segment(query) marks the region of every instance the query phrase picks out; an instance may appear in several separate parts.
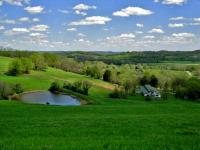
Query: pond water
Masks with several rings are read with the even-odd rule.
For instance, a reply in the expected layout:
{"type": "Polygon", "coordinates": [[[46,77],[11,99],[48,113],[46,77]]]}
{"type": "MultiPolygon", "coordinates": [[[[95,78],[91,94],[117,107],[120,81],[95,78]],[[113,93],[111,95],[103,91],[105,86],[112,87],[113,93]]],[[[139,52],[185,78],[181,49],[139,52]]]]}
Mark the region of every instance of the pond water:
{"type": "Polygon", "coordinates": [[[70,96],[61,94],[55,94],[48,91],[43,91],[45,92],[36,92],[23,94],[21,97],[21,101],[25,103],[36,104],[43,104],[54,105],[71,106],[78,106],[82,104],[76,99],[70,96]]]}

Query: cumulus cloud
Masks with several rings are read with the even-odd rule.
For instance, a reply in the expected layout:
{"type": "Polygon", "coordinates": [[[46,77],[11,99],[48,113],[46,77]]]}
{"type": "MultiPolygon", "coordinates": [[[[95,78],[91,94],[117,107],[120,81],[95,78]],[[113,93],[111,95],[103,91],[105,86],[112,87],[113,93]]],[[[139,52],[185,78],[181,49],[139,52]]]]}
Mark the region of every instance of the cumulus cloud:
{"type": "Polygon", "coordinates": [[[45,25],[37,25],[33,26],[29,29],[32,31],[39,31],[37,32],[47,31],[49,28],[49,26],[45,25]]]}
{"type": "Polygon", "coordinates": [[[173,17],[168,20],[174,21],[183,20],[184,20],[187,18],[180,16],[178,17],[173,17]]]}
{"type": "Polygon", "coordinates": [[[172,5],[182,5],[188,1],[186,0],[155,0],[153,1],[157,3],[158,2],[162,2],[163,4],[172,5]]]}
{"type": "Polygon", "coordinates": [[[187,33],[186,32],[182,33],[173,33],[172,35],[173,37],[182,38],[190,38],[195,37],[195,34],[191,33],[187,33]]]}
{"type": "Polygon", "coordinates": [[[98,7],[94,6],[90,6],[85,4],[79,4],[73,7],[75,8],[72,9],[82,11],[84,10],[95,9],[98,7]]]}
{"type": "Polygon", "coordinates": [[[12,31],[15,32],[19,32],[24,33],[31,32],[26,28],[13,28],[12,31]]]}
{"type": "Polygon", "coordinates": [[[29,22],[31,20],[27,17],[22,17],[18,19],[20,22],[29,22]]]}
{"type": "Polygon", "coordinates": [[[154,39],[156,37],[154,36],[144,36],[145,39],[154,39]]]}
{"type": "Polygon", "coordinates": [[[144,16],[153,14],[154,13],[150,10],[145,9],[140,7],[129,7],[122,9],[119,11],[114,12],[113,15],[116,16],[124,17],[135,16],[144,16]]]}
{"type": "Polygon", "coordinates": [[[0,6],[4,4],[2,3],[7,3],[11,5],[22,6],[24,5],[22,4],[29,4],[30,0],[0,0],[0,6]]]}
{"type": "Polygon", "coordinates": [[[7,19],[0,22],[0,23],[7,24],[16,24],[16,21],[11,19],[7,19]]]}
{"type": "Polygon", "coordinates": [[[78,30],[75,28],[68,28],[67,31],[74,32],[78,30]]]}
{"type": "Polygon", "coordinates": [[[149,33],[157,33],[161,34],[165,33],[163,30],[158,28],[153,28],[155,29],[150,30],[149,33]]]}
{"type": "Polygon", "coordinates": [[[0,26],[0,30],[4,30],[6,28],[4,26],[0,26]]]}
{"type": "Polygon", "coordinates": [[[36,6],[34,7],[28,7],[24,8],[24,10],[31,14],[35,14],[42,13],[44,9],[42,6],[36,6]]]}
{"type": "Polygon", "coordinates": [[[173,28],[179,28],[184,27],[184,24],[180,23],[181,24],[168,24],[168,27],[173,28]]]}
{"type": "Polygon", "coordinates": [[[84,16],[88,15],[87,14],[85,11],[92,9],[94,10],[98,7],[94,6],[90,6],[85,4],[79,4],[73,7],[73,9],[74,9],[76,14],[84,16]]]}
{"type": "Polygon", "coordinates": [[[194,18],[194,21],[200,22],[200,18],[194,18]]]}
{"type": "Polygon", "coordinates": [[[98,16],[93,16],[91,17],[86,17],[86,18],[79,21],[75,21],[70,23],[69,25],[76,25],[74,26],[83,25],[103,25],[112,20],[112,19],[108,17],[98,16]]]}
{"type": "Polygon", "coordinates": [[[35,22],[39,22],[41,20],[38,18],[33,18],[32,21],[35,22]]]}
{"type": "Polygon", "coordinates": [[[59,9],[58,12],[65,14],[66,14],[70,13],[66,10],[63,10],[59,9]]]}
{"type": "Polygon", "coordinates": [[[143,24],[139,24],[139,23],[135,25],[138,27],[143,28],[145,26],[143,24]]]}

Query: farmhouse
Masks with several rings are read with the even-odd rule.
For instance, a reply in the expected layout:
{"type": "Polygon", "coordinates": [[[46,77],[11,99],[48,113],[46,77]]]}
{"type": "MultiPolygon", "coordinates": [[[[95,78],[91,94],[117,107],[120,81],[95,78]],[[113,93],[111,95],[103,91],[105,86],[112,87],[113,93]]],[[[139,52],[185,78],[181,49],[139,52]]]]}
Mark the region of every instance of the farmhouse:
{"type": "Polygon", "coordinates": [[[144,95],[146,98],[147,96],[160,98],[161,96],[160,92],[155,88],[150,85],[143,85],[145,86],[140,86],[138,93],[140,93],[144,95]]]}

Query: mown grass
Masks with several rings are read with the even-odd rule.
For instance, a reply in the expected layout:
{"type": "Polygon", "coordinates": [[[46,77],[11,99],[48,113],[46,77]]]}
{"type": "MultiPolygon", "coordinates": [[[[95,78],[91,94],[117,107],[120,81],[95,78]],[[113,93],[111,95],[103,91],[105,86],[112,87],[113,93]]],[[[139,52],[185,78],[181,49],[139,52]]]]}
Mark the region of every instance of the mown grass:
{"type": "Polygon", "coordinates": [[[30,105],[13,102],[1,101],[0,104],[0,138],[0,149],[81,149],[100,149],[143,149],[147,150],[152,149],[186,149],[184,150],[193,149],[199,150],[200,146],[200,105],[195,103],[186,102],[182,101],[162,103],[157,102],[151,103],[145,102],[138,99],[128,105],[102,105],[75,107],[60,107],[52,106],[30,105]]]}
{"type": "Polygon", "coordinates": [[[113,100],[108,97],[109,89],[112,85],[99,80],[95,80],[88,77],[62,71],[56,69],[50,68],[45,72],[38,72],[34,71],[29,75],[24,75],[16,77],[11,77],[4,75],[6,68],[1,65],[7,64],[11,60],[0,57],[0,80],[10,83],[22,83],[26,90],[44,90],[48,89],[51,82],[57,80],[64,83],[64,80],[73,81],[81,79],[86,79],[92,81],[94,85],[89,94],[89,98],[95,102],[95,104],[78,107],[49,106],[24,104],[19,102],[9,101],[0,101],[0,149],[12,149],[16,150],[39,149],[43,150],[50,149],[83,149],[87,150],[118,149],[124,149],[128,150],[132,149],[143,150],[156,149],[163,150],[171,149],[173,150],[182,149],[186,150],[191,149],[196,150],[200,150],[200,103],[178,100],[171,98],[165,101],[157,101],[145,102],[143,98],[139,96],[132,96],[127,99],[123,99],[113,100]]]}

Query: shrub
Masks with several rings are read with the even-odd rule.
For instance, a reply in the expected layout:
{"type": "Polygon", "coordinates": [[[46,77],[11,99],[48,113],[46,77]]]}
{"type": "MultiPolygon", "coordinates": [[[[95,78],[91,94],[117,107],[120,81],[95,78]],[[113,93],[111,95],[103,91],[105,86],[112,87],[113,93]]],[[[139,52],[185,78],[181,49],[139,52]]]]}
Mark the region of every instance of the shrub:
{"type": "Polygon", "coordinates": [[[20,59],[16,59],[14,60],[10,63],[8,73],[7,74],[12,76],[16,76],[22,74],[23,72],[22,63],[20,59]]]}
{"type": "Polygon", "coordinates": [[[50,87],[49,90],[49,91],[53,92],[57,92],[61,91],[61,87],[59,83],[57,82],[53,82],[50,87]]]}
{"type": "Polygon", "coordinates": [[[127,96],[125,90],[121,89],[117,87],[116,86],[112,93],[109,94],[109,97],[112,98],[127,98],[127,96]]]}
{"type": "Polygon", "coordinates": [[[8,99],[10,95],[14,94],[13,93],[13,91],[11,87],[11,86],[3,82],[0,82],[0,99],[8,99]]]}
{"type": "Polygon", "coordinates": [[[13,87],[13,91],[17,94],[23,93],[24,91],[24,90],[21,84],[15,84],[13,87]]]}
{"type": "Polygon", "coordinates": [[[106,70],[103,76],[103,80],[108,82],[112,82],[111,81],[112,72],[110,70],[106,70]]]}
{"type": "Polygon", "coordinates": [[[68,82],[65,82],[63,86],[64,89],[67,89],[81,94],[88,95],[88,92],[91,87],[92,86],[90,82],[86,81],[77,81],[72,84],[68,82]]]}

